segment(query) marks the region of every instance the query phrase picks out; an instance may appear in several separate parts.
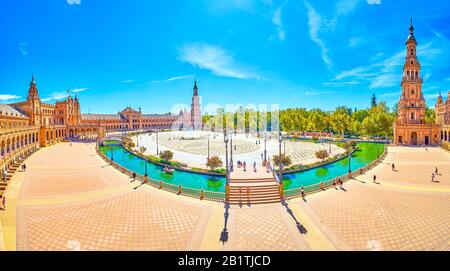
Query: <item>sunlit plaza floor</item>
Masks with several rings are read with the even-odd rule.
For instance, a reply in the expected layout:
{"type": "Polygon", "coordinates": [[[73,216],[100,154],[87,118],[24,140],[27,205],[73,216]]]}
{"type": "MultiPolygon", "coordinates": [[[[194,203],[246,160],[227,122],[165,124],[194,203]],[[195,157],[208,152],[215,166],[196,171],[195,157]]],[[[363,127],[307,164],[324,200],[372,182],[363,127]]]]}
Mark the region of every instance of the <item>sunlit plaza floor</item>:
{"type": "Polygon", "coordinates": [[[0,250],[210,250],[450,250],[450,153],[437,148],[426,150],[422,148],[389,147],[390,153],[383,163],[361,176],[344,184],[345,191],[333,189],[307,196],[306,202],[296,199],[277,204],[246,206],[232,206],[227,210],[223,204],[180,196],[145,185],[135,189],[139,185],[109,165],[96,154],[94,144],[74,143],[62,143],[39,150],[26,160],[27,172],[17,171],[6,193],[7,204],[6,211],[0,211],[0,250]],[[431,183],[430,176],[435,166],[439,166],[438,182],[431,183]],[[225,226],[229,238],[224,242],[219,241],[225,226]],[[390,162],[395,161],[398,171],[391,172],[390,162]],[[372,183],[373,174],[377,175],[378,184],[372,183]]]}
{"type": "MultiPolygon", "coordinates": [[[[219,133],[194,131],[196,132],[188,132],[175,131],[158,133],[158,141],[155,134],[146,134],[133,137],[133,140],[138,147],[142,146],[146,147],[146,154],[156,155],[157,149],[157,140],[159,151],[166,150],[171,150],[174,154],[174,160],[182,162],[194,167],[205,168],[207,153],[208,155],[208,136],[209,138],[209,152],[211,156],[216,155],[220,157],[222,161],[225,161],[225,146],[223,134],[219,133]]],[[[319,150],[331,150],[331,155],[337,155],[345,151],[333,144],[294,141],[284,140],[281,146],[282,153],[284,153],[291,158],[293,164],[309,164],[319,161],[315,154],[319,150]]],[[[250,164],[261,162],[264,154],[264,138],[243,134],[232,135],[233,160],[235,163],[240,160],[250,164]]],[[[276,137],[272,136],[267,140],[266,145],[267,155],[268,159],[274,155],[279,154],[279,143],[276,137]]],[[[231,140],[227,143],[230,147],[231,140]]]]}

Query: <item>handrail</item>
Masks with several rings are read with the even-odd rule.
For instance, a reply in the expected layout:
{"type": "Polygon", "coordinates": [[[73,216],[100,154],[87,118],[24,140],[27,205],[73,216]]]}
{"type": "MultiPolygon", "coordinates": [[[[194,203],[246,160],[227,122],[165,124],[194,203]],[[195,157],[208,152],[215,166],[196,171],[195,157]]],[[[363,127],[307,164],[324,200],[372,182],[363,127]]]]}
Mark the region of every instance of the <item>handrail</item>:
{"type": "MultiPolygon", "coordinates": [[[[141,175],[136,173],[136,180],[146,183],[160,189],[170,192],[174,193],[202,199],[202,197],[207,200],[223,202],[225,198],[225,192],[217,192],[201,190],[187,187],[181,187],[181,193],[178,193],[179,185],[172,184],[141,175]]],[[[113,162],[105,155],[100,151],[98,145],[96,147],[96,151],[99,156],[110,164],[115,168],[128,176],[132,176],[133,172],[115,162],[113,162]]]]}
{"type": "MultiPolygon", "coordinates": [[[[340,179],[344,182],[349,180],[348,174],[345,174],[319,183],[306,186],[304,186],[304,193],[308,194],[320,191],[323,187],[324,190],[329,188],[332,186],[336,179],[340,179]],[[322,183],[322,188],[320,187],[322,183]]],[[[377,165],[388,155],[388,150],[386,146],[382,155],[378,158],[369,163],[363,167],[351,172],[353,178],[354,177],[361,175],[361,171],[365,172],[371,169],[377,165]]],[[[286,199],[295,198],[301,196],[301,188],[292,188],[294,189],[284,190],[284,195],[286,199]]]]}

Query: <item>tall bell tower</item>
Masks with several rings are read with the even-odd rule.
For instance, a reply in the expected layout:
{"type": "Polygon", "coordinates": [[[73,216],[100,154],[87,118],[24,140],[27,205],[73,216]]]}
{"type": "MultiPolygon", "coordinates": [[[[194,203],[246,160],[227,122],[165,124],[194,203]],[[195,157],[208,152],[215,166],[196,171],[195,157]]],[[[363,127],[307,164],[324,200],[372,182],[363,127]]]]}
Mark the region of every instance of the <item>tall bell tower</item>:
{"type": "Polygon", "coordinates": [[[191,126],[193,130],[198,130],[202,129],[202,119],[200,105],[200,98],[198,95],[198,88],[195,80],[194,82],[193,93],[191,108],[191,126]]]}
{"type": "Polygon", "coordinates": [[[32,78],[29,87],[27,98],[27,102],[29,103],[29,113],[31,122],[33,125],[37,124],[41,124],[41,120],[40,115],[41,117],[40,106],[40,100],[36,84],[33,73],[32,78]]]}
{"type": "Polygon", "coordinates": [[[423,81],[420,73],[421,69],[420,63],[417,57],[416,51],[417,47],[417,42],[414,36],[414,29],[411,19],[409,30],[409,34],[406,41],[406,53],[401,84],[402,93],[398,105],[398,116],[394,124],[394,144],[417,145],[424,145],[437,144],[439,141],[440,126],[436,124],[426,123],[426,104],[422,90],[422,85],[423,81]]]}
{"type": "Polygon", "coordinates": [[[406,43],[406,53],[405,62],[403,66],[403,75],[401,83],[402,91],[402,95],[398,104],[399,114],[398,122],[402,124],[424,124],[425,122],[426,106],[422,91],[422,79],[420,73],[420,63],[417,57],[416,52],[417,43],[414,34],[414,28],[411,20],[408,37],[406,43]]]}

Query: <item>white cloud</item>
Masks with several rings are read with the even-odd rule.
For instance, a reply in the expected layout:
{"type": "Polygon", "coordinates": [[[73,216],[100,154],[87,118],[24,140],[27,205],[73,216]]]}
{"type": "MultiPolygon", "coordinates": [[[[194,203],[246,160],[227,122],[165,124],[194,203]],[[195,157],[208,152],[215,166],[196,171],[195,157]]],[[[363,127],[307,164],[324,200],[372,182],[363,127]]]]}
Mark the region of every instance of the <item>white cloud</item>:
{"type": "Polygon", "coordinates": [[[336,93],[336,91],[306,91],[304,94],[307,96],[314,96],[318,95],[329,94],[336,93]]]}
{"type": "Polygon", "coordinates": [[[74,4],[79,5],[81,4],[81,0],[66,0],[67,4],[72,5],[74,4]]]}
{"type": "Polygon", "coordinates": [[[209,70],[213,73],[219,76],[244,79],[249,78],[255,78],[259,79],[259,76],[253,72],[251,68],[235,60],[232,55],[221,47],[204,43],[191,43],[183,46],[179,51],[179,60],[186,62],[194,66],[202,69],[209,70]]]}
{"type": "Polygon", "coordinates": [[[135,81],[131,80],[123,80],[122,83],[132,83],[135,81]]]}
{"type": "Polygon", "coordinates": [[[70,93],[70,92],[74,93],[78,93],[86,91],[90,89],[98,88],[96,87],[90,87],[88,88],[76,88],[72,90],[60,91],[53,92],[50,96],[43,99],[41,100],[44,102],[46,102],[56,100],[66,99],[70,93]]]}
{"type": "Polygon", "coordinates": [[[359,0],[340,0],[336,5],[336,14],[339,15],[345,15],[353,11],[356,7],[359,2],[359,0]]]}
{"type": "Polygon", "coordinates": [[[20,96],[7,94],[0,94],[0,101],[5,101],[9,100],[16,99],[20,98],[20,96]]]}
{"type": "Polygon", "coordinates": [[[53,92],[50,96],[43,99],[40,99],[44,102],[48,102],[50,101],[63,99],[67,98],[68,94],[66,91],[63,91],[59,92],[53,92]]]}
{"type": "Polygon", "coordinates": [[[181,76],[176,76],[172,77],[162,80],[155,80],[148,82],[150,83],[154,83],[167,82],[181,80],[183,79],[194,78],[194,75],[183,75],[181,76]]]}
{"type": "MultiPolygon", "coordinates": [[[[401,79],[402,73],[402,67],[404,64],[405,52],[402,50],[391,56],[371,64],[357,67],[350,70],[343,71],[334,77],[334,81],[339,81],[345,79],[350,79],[358,81],[362,80],[369,81],[369,88],[375,88],[390,87],[398,85],[401,79]]],[[[431,66],[431,63],[434,63],[434,60],[438,59],[442,52],[442,49],[432,48],[432,41],[423,45],[417,47],[417,51],[420,56],[422,67],[427,66],[431,66]]]]}
{"type": "Polygon", "coordinates": [[[272,21],[273,23],[277,28],[278,36],[281,41],[283,41],[285,38],[285,32],[283,28],[282,20],[281,15],[282,17],[282,5],[275,10],[275,11],[272,17],[272,21]]]}
{"type": "Polygon", "coordinates": [[[342,87],[356,85],[360,84],[360,82],[356,81],[347,81],[343,82],[327,82],[321,83],[325,86],[336,87],[342,87]]]}
{"type": "Polygon", "coordinates": [[[371,5],[374,4],[381,4],[381,0],[367,0],[367,3],[371,5]]]}
{"type": "Polygon", "coordinates": [[[77,88],[71,91],[75,93],[76,93],[85,91],[89,89],[90,88],[77,88]]]}
{"type": "Polygon", "coordinates": [[[356,47],[362,42],[362,38],[358,37],[352,37],[351,39],[350,37],[349,43],[349,47],[356,47]]]}
{"type": "Polygon", "coordinates": [[[23,56],[27,56],[28,54],[28,44],[30,43],[26,42],[21,42],[20,44],[19,42],[19,47],[20,51],[23,56]]]}
{"type": "Polygon", "coordinates": [[[308,2],[305,3],[307,10],[309,33],[311,40],[319,46],[321,50],[321,56],[322,60],[328,68],[331,68],[332,62],[328,55],[328,51],[329,51],[324,42],[319,36],[318,34],[321,29],[324,25],[329,25],[335,23],[328,21],[324,20],[308,2]]]}

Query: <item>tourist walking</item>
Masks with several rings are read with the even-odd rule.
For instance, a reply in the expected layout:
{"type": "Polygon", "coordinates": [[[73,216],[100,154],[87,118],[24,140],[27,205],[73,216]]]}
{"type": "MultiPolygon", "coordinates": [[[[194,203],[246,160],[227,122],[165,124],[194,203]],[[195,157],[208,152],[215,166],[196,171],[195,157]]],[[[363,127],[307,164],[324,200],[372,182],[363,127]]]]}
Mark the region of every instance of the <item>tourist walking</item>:
{"type": "Polygon", "coordinates": [[[305,200],[305,196],[304,187],[302,184],[301,189],[301,196],[303,200],[305,200]]]}
{"type": "Polygon", "coordinates": [[[438,169],[439,168],[435,167],[435,175],[438,175],[438,169]]]}
{"type": "Polygon", "coordinates": [[[254,172],[258,171],[256,169],[256,162],[253,163],[254,171],[254,172]]]}
{"type": "Polygon", "coordinates": [[[435,180],[435,175],[436,174],[432,173],[431,178],[431,182],[434,182],[435,180]]]}
{"type": "Polygon", "coordinates": [[[24,162],[22,166],[23,168],[23,172],[27,171],[26,170],[26,164],[24,162]]]}
{"type": "Polygon", "coordinates": [[[376,183],[376,177],[377,179],[376,175],[373,175],[373,183],[376,183]]]}
{"type": "Polygon", "coordinates": [[[246,163],[244,160],[243,165],[243,171],[246,171],[246,163]]]}
{"type": "Polygon", "coordinates": [[[395,171],[395,166],[393,162],[392,165],[392,171],[395,171]]]}
{"type": "Polygon", "coordinates": [[[132,173],[133,181],[137,180],[136,179],[136,173],[134,172],[132,173]]]}
{"type": "Polygon", "coordinates": [[[341,178],[338,179],[339,186],[342,191],[343,188],[343,180],[342,182],[341,178]]]}

